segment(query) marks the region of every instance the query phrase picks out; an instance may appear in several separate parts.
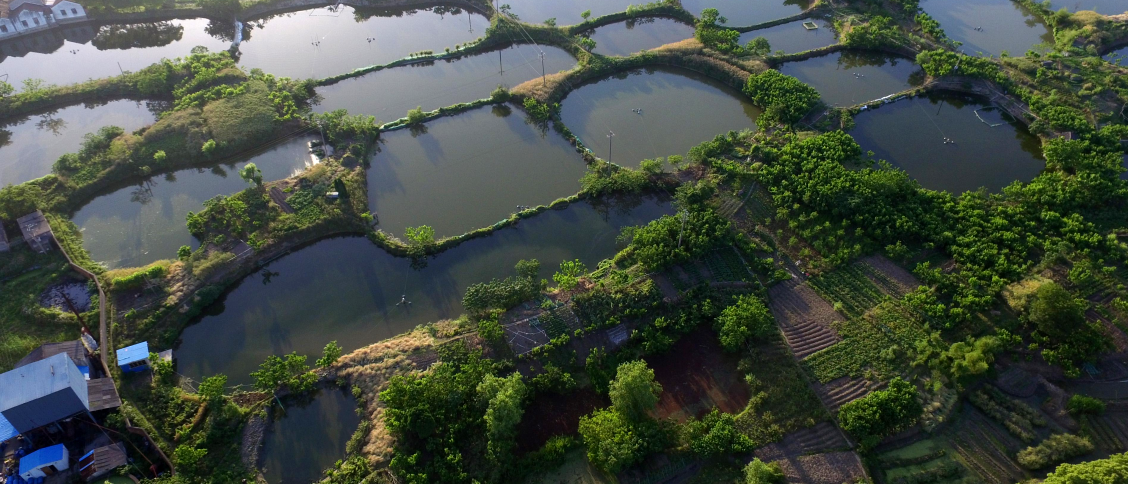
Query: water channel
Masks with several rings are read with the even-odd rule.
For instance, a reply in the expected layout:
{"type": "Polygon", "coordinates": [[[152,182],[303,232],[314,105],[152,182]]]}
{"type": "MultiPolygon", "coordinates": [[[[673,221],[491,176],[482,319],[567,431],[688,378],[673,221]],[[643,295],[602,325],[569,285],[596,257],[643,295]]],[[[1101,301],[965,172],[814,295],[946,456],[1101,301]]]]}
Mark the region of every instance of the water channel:
{"type": "Polygon", "coordinates": [[[76,212],[72,220],[83,232],[83,244],[93,259],[110,268],[141,266],[160,259],[175,258],[177,250],[182,244],[196,248],[199,244],[188,231],[186,224],[187,211],[201,211],[203,201],[219,195],[230,195],[249,186],[236,173],[247,162],[253,162],[262,170],[265,181],[285,178],[311,161],[307,146],[309,138],[295,138],[236,163],[208,168],[193,168],[153,177],[139,184],[125,187],[96,198],[76,212]]]}
{"type": "Polygon", "coordinates": [[[342,389],[336,387],[318,390],[315,395],[286,399],[280,411],[276,414],[269,430],[265,434],[262,452],[262,467],[264,475],[269,483],[316,483],[321,479],[323,471],[345,456],[345,446],[349,438],[359,425],[360,419],[355,411],[357,404],[351,395],[342,389]]]}
{"type": "Polygon", "coordinates": [[[407,226],[429,225],[435,229],[437,237],[454,236],[474,229],[491,225],[515,212],[518,205],[533,206],[550,203],[557,198],[574,194],[580,190],[579,180],[587,169],[584,161],[562,137],[550,128],[542,129],[527,122],[523,114],[506,106],[478,108],[466,113],[434,120],[417,129],[405,129],[382,134],[381,152],[375,155],[367,172],[370,211],[378,218],[378,228],[402,237],[407,226]]]}
{"type": "Polygon", "coordinates": [[[855,116],[856,127],[849,132],[864,150],[875,151],[875,159],[884,159],[901,168],[926,188],[959,193],[984,187],[995,193],[1014,181],[1029,182],[1043,170],[1044,164],[1039,139],[1002,112],[962,95],[942,94],[901,100],[855,116]]]}
{"type": "Polygon", "coordinates": [[[911,60],[878,53],[854,51],[842,51],[801,61],[785,63],[778,68],[780,72],[797,78],[819,91],[824,102],[833,106],[849,106],[870,101],[908,89],[924,81],[924,72],[911,60]]]}
{"type": "Polygon", "coordinates": [[[694,146],[726,131],[753,128],[761,110],[750,103],[744,95],[721,83],[689,71],[667,68],[655,68],[624,73],[588,83],[569,93],[562,102],[561,117],[566,126],[600,157],[607,159],[609,155],[609,131],[616,134],[611,140],[611,162],[636,168],[641,160],[685,153],[694,146]]]}
{"type": "Polygon", "coordinates": [[[803,25],[805,19],[744,33],[738,40],[742,46],[757,37],[763,37],[769,42],[772,52],[796,53],[836,44],[838,40],[835,32],[830,23],[821,19],[811,19],[819,28],[808,30],[803,25]]]}
{"type": "Polygon", "coordinates": [[[978,54],[999,56],[1005,51],[1014,56],[1022,56],[1037,44],[1045,42],[1053,42],[1053,35],[1042,19],[1012,0],[922,0],[920,6],[939,22],[948,37],[964,44],[958,48],[968,55],[978,54]]]}
{"type": "Polygon", "coordinates": [[[249,276],[209,310],[201,320],[184,331],[177,351],[179,372],[195,379],[224,372],[233,384],[250,383],[249,375],[267,356],[295,351],[316,357],[327,342],[335,339],[348,351],[403,333],[420,324],[460,316],[462,295],[470,284],[511,276],[516,261],[536,257],[542,264],[542,277],[548,278],[563,260],[579,259],[590,268],[617,251],[615,238],[622,226],[642,224],[672,212],[668,203],[646,198],[631,203],[600,201],[575,203],[562,210],[550,210],[486,237],[470,240],[429,260],[422,270],[412,269],[410,259],[392,257],[363,237],[349,237],[326,240],[288,254],[265,268],[270,274],[249,276]],[[403,295],[412,305],[397,305],[403,295]]]}
{"type": "Polygon", "coordinates": [[[97,131],[104,126],[113,125],[123,128],[128,133],[156,121],[155,117],[145,104],[129,100],[119,100],[100,105],[77,105],[45,113],[9,121],[7,125],[0,124],[0,185],[17,184],[38,178],[49,174],[54,163],[61,155],[80,150],[85,135],[97,131]]]}
{"type": "Polygon", "coordinates": [[[602,26],[592,31],[589,37],[596,42],[595,53],[611,56],[627,56],[645,49],[652,49],[667,44],[694,37],[694,27],[676,20],[665,18],[641,18],[627,20],[623,22],[602,26]]]}
{"type": "Polygon", "coordinates": [[[807,9],[813,1],[809,0],[682,0],[682,4],[685,9],[698,17],[705,8],[717,8],[721,16],[726,17],[727,21],[726,26],[735,27],[744,27],[775,20],[798,14],[807,9]]]}
{"type": "Polygon", "coordinates": [[[419,106],[428,111],[438,108],[488,97],[494,89],[500,85],[510,88],[528,80],[540,77],[542,73],[540,53],[544,51],[545,71],[550,74],[569,69],[577,63],[565,50],[550,46],[516,45],[498,51],[468,56],[460,59],[386,69],[317,89],[322,100],[314,109],[319,112],[346,109],[353,114],[366,114],[376,116],[378,120],[389,121],[405,116],[407,110],[419,106]]]}

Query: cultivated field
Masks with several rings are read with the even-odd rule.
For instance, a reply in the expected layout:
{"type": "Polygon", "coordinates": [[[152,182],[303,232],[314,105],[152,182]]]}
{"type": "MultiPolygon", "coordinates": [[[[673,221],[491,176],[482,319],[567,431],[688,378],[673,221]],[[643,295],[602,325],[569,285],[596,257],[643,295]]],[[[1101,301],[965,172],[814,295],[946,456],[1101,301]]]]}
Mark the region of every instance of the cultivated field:
{"type": "Polygon", "coordinates": [[[839,341],[839,336],[830,325],[834,322],[847,320],[812,289],[805,285],[792,282],[784,282],[773,287],[769,292],[770,307],[795,357],[801,359],[811,354],[828,347],[839,341]]]}

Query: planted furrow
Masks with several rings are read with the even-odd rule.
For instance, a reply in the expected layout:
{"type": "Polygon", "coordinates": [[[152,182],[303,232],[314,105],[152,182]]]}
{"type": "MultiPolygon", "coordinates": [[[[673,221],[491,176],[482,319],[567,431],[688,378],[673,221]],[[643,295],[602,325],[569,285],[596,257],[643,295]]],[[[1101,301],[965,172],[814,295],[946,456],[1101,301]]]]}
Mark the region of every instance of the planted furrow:
{"type": "Polygon", "coordinates": [[[1005,483],[1007,479],[992,474],[989,469],[979,462],[977,458],[977,454],[972,451],[973,447],[969,446],[964,440],[954,439],[952,442],[954,449],[956,450],[962,464],[975,473],[986,482],[997,483],[1005,483]]]}

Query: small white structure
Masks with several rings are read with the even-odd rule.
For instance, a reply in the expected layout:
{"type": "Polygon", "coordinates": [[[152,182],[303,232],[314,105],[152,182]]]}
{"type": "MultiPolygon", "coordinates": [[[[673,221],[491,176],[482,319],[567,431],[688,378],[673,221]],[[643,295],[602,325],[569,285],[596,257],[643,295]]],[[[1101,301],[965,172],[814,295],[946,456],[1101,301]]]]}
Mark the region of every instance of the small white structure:
{"type": "Polygon", "coordinates": [[[51,8],[45,5],[42,0],[13,0],[9,5],[9,13],[8,17],[21,34],[42,30],[49,28],[49,19],[52,14],[51,8]]]}
{"type": "Polygon", "coordinates": [[[14,23],[10,19],[6,18],[0,18],[0,39],[4,39],[12,37],[19,35],[19,32],[14,23]]]}
{"type": "Polygon", "coordinates": [[[54,21],[60,23],[66,23],[86,20],[87,16],[83,7],[77,3],[67,0],[63,0],[57,2],[50,7],[54,21]]]}
{"type": "Polygon", "coordinates": [[[69,468],[69,452],[62,443],[34,451],[21,459],[19,471],[20,477],[26,480],[53,476],[69,468]]]}

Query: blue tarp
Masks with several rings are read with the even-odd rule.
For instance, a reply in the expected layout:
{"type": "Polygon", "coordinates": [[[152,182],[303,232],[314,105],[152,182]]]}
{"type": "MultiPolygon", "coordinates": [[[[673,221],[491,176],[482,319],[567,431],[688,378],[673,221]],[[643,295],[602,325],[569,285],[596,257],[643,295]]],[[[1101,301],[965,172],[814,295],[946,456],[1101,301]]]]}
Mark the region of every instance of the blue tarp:
{"type": "Polygon", "coordinates": [[[19,435],[19,433],[4,416],[0,413],[0,442],[2,442],[19,435]]]}
{"type": "Polygon", "coordinates": [[[34,469],[63,460],[66,450],[63,443],[37,450],[20,459],[20,468],[19,473],[21,476],[34,469]]]}
{"type": "Polygon", "coordinates": [[[125,366],[131,363],[143,360],[149,358],[149,350],[147,342],[142,342],[120,349],[116,351],[118,366],[125,366]]]}

